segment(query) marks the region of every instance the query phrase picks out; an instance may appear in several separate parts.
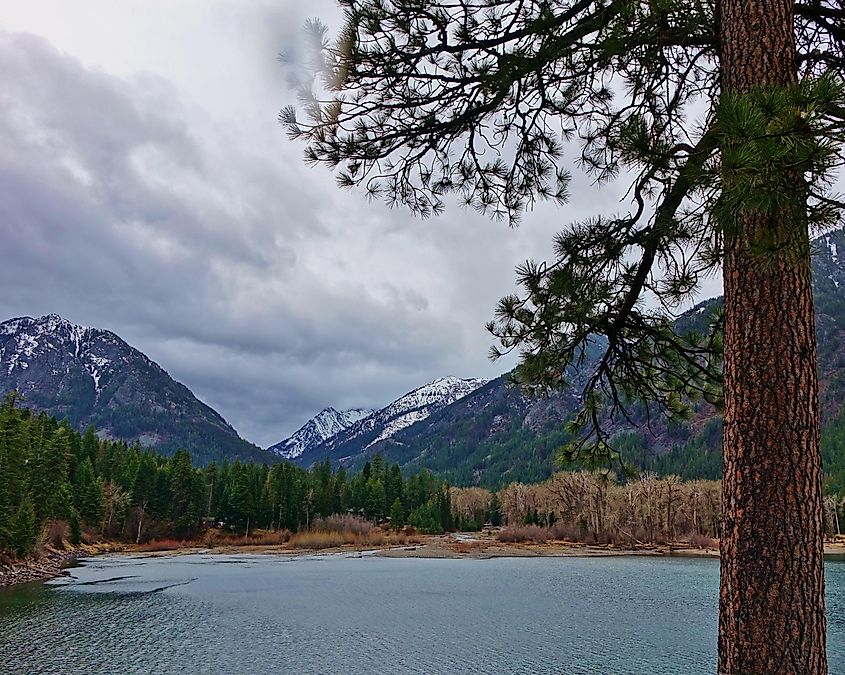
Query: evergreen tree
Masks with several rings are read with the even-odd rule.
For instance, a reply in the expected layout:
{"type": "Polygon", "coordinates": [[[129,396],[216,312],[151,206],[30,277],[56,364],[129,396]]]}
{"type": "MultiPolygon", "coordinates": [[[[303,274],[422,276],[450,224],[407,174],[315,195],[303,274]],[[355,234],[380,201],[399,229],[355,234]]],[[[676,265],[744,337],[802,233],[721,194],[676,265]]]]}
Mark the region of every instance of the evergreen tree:
{"type": "Polygon", "coordinates": [[[193,468],[188,451],[180,450],[175,453],[170,462],[170,509],[172,524],[175,534],[181,538],[189,538],[197,532],[204,507],[205,495],[204,485],[193,468]]]}
{"type": "Polygon", "coordinates": [[[37,541],[39,529],[36,512],[31,499],[26,496],[12,520],[11,527],[11,549],[21,558],[28,556],[33,550],[37,541]]]}
{"type": "Polygon", "coordinates": [[[38,522],[42,523],[49,519],[66,515],[68,505],[65,498],[67,491],[62,489],[66,486],[68,471],[68,460],[70,452],[69,433],[67,427],[60,427],[46,439],[39,438],[32,452],[30,475],[30,490],[38,522]]]}
{"type": "Polygon", "coordinates": [[[99,527],[102,521],[104,509],[104,503],[103,486],[100,480],[96,477],[91,459],[87,455],[80,465],[75,478],[73,489],[75,497],[75,514],[91,527],[99,527]]]}
{"type": "Polygon", "coordinates": [[[71,544],[75,546],[81,544],[81,525],[79,516],[75,509],[71,511],[69,522],[70,534],[69,539],[71,544]]]}
{"type": "Polygon", "coordinates": [[[501,511],[498,497],[498,493],[494,491],[491,496],[488,506],[486,517],[486,520],[493,526],[497,526],[501,525],[501,511]]]}
{"type": "Polygon", "coordinates": [[[391,527],[395,529],[400,529],[404,524],[404,508],[400,499],[397,497],[393,502],[390,509],[390,515],[389,513],[391,527]]]}
{"type": "Polygon", "coordinates": [[[302,89],[308,120],[289,107],[280,115],[291,136],[307,140],[306,160],[335,167],[341,186],[363,186],[372,195],[424,215],[441,213],[449,193],[485,214],[514,221],[539,199],[567,202],[567,141],[580,141],[580,164],[599,181],[623,175],[629,182],[630,209],[571,225],[555,239],[555,259],[548,263],[527,262],[517,270],[524,294],[503,299],[489,328],[501,345],[493,355],[519,350],[522,356],[517,379],[531,391],[564,386],[565,374],[590,361],[579,415],[560,459],[590,467],[616,462],[629,469],[613,441],[613,422],[641,403],[672,420],[685,419],[690,398],[700,397],[724,409],[724,520],[719,635],[719,672],[826,673],[821,468],[809,230],[838,223],[843,205],[830,191],[832,172],[843,165],[842,142],[845,137],[845,35],[840,27],[845,10],[837,0],[798,3],[788,0],[663,0],[659,2],[507,0],[417,4],[384,0],[342,0],[347,24],[334,45],[317,24],[320,73],[331,94],[320,100],[309,83],[302,89]],[[722,268],[725,282],[724,312],[714,312],[705,331],[674,332],[671,311],[694,298],[702,278],[722,268]],[[656,297],[659,310],[642,300],[656,297]]]}
{"type": "Polygon", "coordinates": [[[82,436],[80,446],[80,460],[90,459],[93,465],[97,462],[99,451],[99,440],[96,434],[95,428],[90,424],[82,436]]]}
{"type": "Polygon", "coordinates": [[[384,485],[381,479],[375,477],[375,471],[372,476],[366,483],[366,495],[365,510],[367,517],[372,519],[377,522],[385,517],[387,509],[386,495],[384,485]]]}
{"type": "Polygon", "coordinates": [[[28,489],[26,477],[26,444],[20,411],[16,408],[17,394],[14,392],[6,396],[0,409],[0,550],[13,549],[14,529],[13,524],[20,506],[28,495],[28,489]]]}

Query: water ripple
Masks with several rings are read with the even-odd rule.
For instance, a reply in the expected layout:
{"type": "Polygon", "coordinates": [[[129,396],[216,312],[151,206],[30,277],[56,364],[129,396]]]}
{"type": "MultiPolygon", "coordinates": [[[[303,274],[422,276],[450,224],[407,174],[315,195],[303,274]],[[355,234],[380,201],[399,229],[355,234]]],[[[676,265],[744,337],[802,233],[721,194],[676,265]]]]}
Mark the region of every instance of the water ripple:
{"type": "MultiPolygon", "coordinates": [[[[714,671],[718,575],[717,561],[632,558],[565,559],[433,560],[362,558],[287,559],[270,556],[221,556],[198,555],[148,559],[100,558],[72,571],[72,578],[56,585],[24,587],[0,593],[0,666],[4,674],[43,673],[111,674],[222,673],[474,673],[555,673],[579,675],[710,673],[714,671]]],[[[845,672],[845,565],[831,562],[828,566],[828,617],[831,672],[845,672]]]]}

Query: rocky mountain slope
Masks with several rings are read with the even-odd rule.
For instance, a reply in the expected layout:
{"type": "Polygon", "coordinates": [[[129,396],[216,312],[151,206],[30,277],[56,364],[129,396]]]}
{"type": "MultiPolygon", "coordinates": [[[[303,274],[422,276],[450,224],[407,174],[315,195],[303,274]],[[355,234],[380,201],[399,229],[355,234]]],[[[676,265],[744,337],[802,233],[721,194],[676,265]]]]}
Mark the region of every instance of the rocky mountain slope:
{"type": "Polygon", "coordinates": [[[464,379],[456,377],[443,377],[416,389],[404,395],[387,406],[356,422],[312,448],[297,457],[297,462],[305,466],[328,458],[334,461],[348,461],[359,454],[366,453],[370,447],[378,445],[398,432],[423,420],[439,410],[459,400],[487,382],[481,379],[464,379]]]}
{"type": "Polygon", "coordinates": [[[22,317],[0,323],[0,394],[16,390],[22,394],[26,405],[68,421],[79,430],[93,424],[101,435],[153,447],[167,454],[178,448],[188,449],[197,463],[236,458],[255,461],[273,460],[273,456],[239,437],[236,431],[214,410],[197,399],[187,387],[175,381],[157,364],[110,331],[79,326],[54,314],[38,318],[22,317]]]}
{"type": "MultiPolygon", "coordinates": [[[[356,469],[377,452],[408,470],[428,468],[459,484],[500,485],[514,480],[537,481],[554,471],[554,451],[568,440],[563,428],[577,406],[576,390],[559,392],[545,399],[529,399],[508,384],[506,374],[433,413],[428,418],[391,435],[326,455],[356,469]]],[[[823,447],[828,471],[840,471],[845,489],[845,307],[845,231],[838,230],[815,240],[814,271],[823,427],[823,447]]],[[[619,424],[615,441],[629,460],[647,470],[679,474],[687,478],[715,478],[721,473],[721,419],[710,406],[698,405],[688,425],[680,427],[650,429],[619,424]]],[[[722,302],[720,297],[700,303],[678,320],[688,327],[699,319],[711,305],[722,302]]]]}
{"type": "Polygon", "coordinates": [[[324,409],[308,421],[288,438],[268,448],[268,450],[286,459],[292,460],[307,452],[312,450],[326,440],[346,429],[356,422],[373,414],[375,410],[363,408],[357,408],[338,412],[333,406],[324,409]]]}

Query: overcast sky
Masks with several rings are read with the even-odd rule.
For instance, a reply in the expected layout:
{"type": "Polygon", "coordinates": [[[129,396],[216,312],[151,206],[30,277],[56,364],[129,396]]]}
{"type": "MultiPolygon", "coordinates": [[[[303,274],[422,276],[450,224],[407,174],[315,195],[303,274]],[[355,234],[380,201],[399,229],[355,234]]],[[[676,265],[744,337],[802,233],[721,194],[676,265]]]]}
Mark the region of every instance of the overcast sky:
{"type": "Polygon", "coordinates": [[[78,323],[112,330],[145,353],[222,414],[246,438],[264,447],[286,436],[322,407],[381,406],[407,391],[442,375],[494,377],[513,364],[486,360],[491,340],[483,328],[499,298],[513,290],[513,267],[528,257],[547,258],[553,232],[600,209],[615,211],[620,193],[612,187],[597,188],[576,172],[572,203],[566,209],[538,208],[517,230],[454,207],[441,217],[422,221],[336,188],[328,171],[304,166],[301,146],[289,142],[276,120],[279,109],[293,100],[277,53],[296,53],[305,19],[317,15],[337,31],[340,13],[329,0],[119,0],[3,0],[0,9],[0,260],[0,319],[54,312],[78,323]]]}

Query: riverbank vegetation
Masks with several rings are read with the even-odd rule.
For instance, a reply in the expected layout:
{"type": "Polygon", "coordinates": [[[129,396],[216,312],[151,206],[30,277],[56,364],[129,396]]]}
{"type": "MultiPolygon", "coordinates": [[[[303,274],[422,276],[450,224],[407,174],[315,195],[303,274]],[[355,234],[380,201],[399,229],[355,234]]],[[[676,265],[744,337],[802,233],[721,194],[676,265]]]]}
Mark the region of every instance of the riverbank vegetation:
{"type": "Polygon", "coordinates": [[[193,467],[189,453],[179,450],[171,457],[163,457],[148,449],[99,438],[92,427],[80,435],[69,424],[19,406],[15,395],[9,395],[0,407],[0,554],[24,558],[52,539],[62,539],[64,531],[72,545],[82,541],[110,540],[142,544],[150,542],[200,540],[204,536],[255,538],[280,537],[279,532],[294,534],[309,530],[314,538],[376,538],[371,525],[389,520],[395,529],[407,525],[422,532],[437,533],[454,528],[448,485],[425,470],[405,478],[397,465],[389,466],[378,456],[352,477],[342,469],[334,473],[327,461],[308,471],[285,462],[274,466],[237,463],[193,467]],[[331,519],[337,514],[349,514],[352,520],[331,519]],[[65,523],[64,529],[50,524],[65,523]]]}
{"type": "MultiPolygon", "coordinates": [[[[59,550],[65,543],[125,542],[146,551],[169,550],[191,544],[209,547],[282,546],[299,549],[319,549],[350,545],[361,547],[417,543],[416,533],[437,534],[453,530],[478,531],[486,524],[503,527],[497,536],[501,542],[530,542],[565,541],[627,547],[685,542],[694,547],[712,547],[720,535],[721,494],[719,482],[647,474],[623,481],[602,472],[561,472],[537,484],[512,483],[495,492],[479,487],[453,487],[424,470],[409,477],[377,455],[354,476],[323,462],[309,471],[285,462],[272,467],[237,462],[194,467],[188,452],[181,451],[168,458],[139,447],[99,438],[92,427],[80,434],[65,423],[20,406],[14,396],[8,396],[0,409],[0,554],[21,559],[42,549],[59,550]]],[[[828,496],[827,525],[831,533],[838,532],[841,499],[828,496]]]]}

